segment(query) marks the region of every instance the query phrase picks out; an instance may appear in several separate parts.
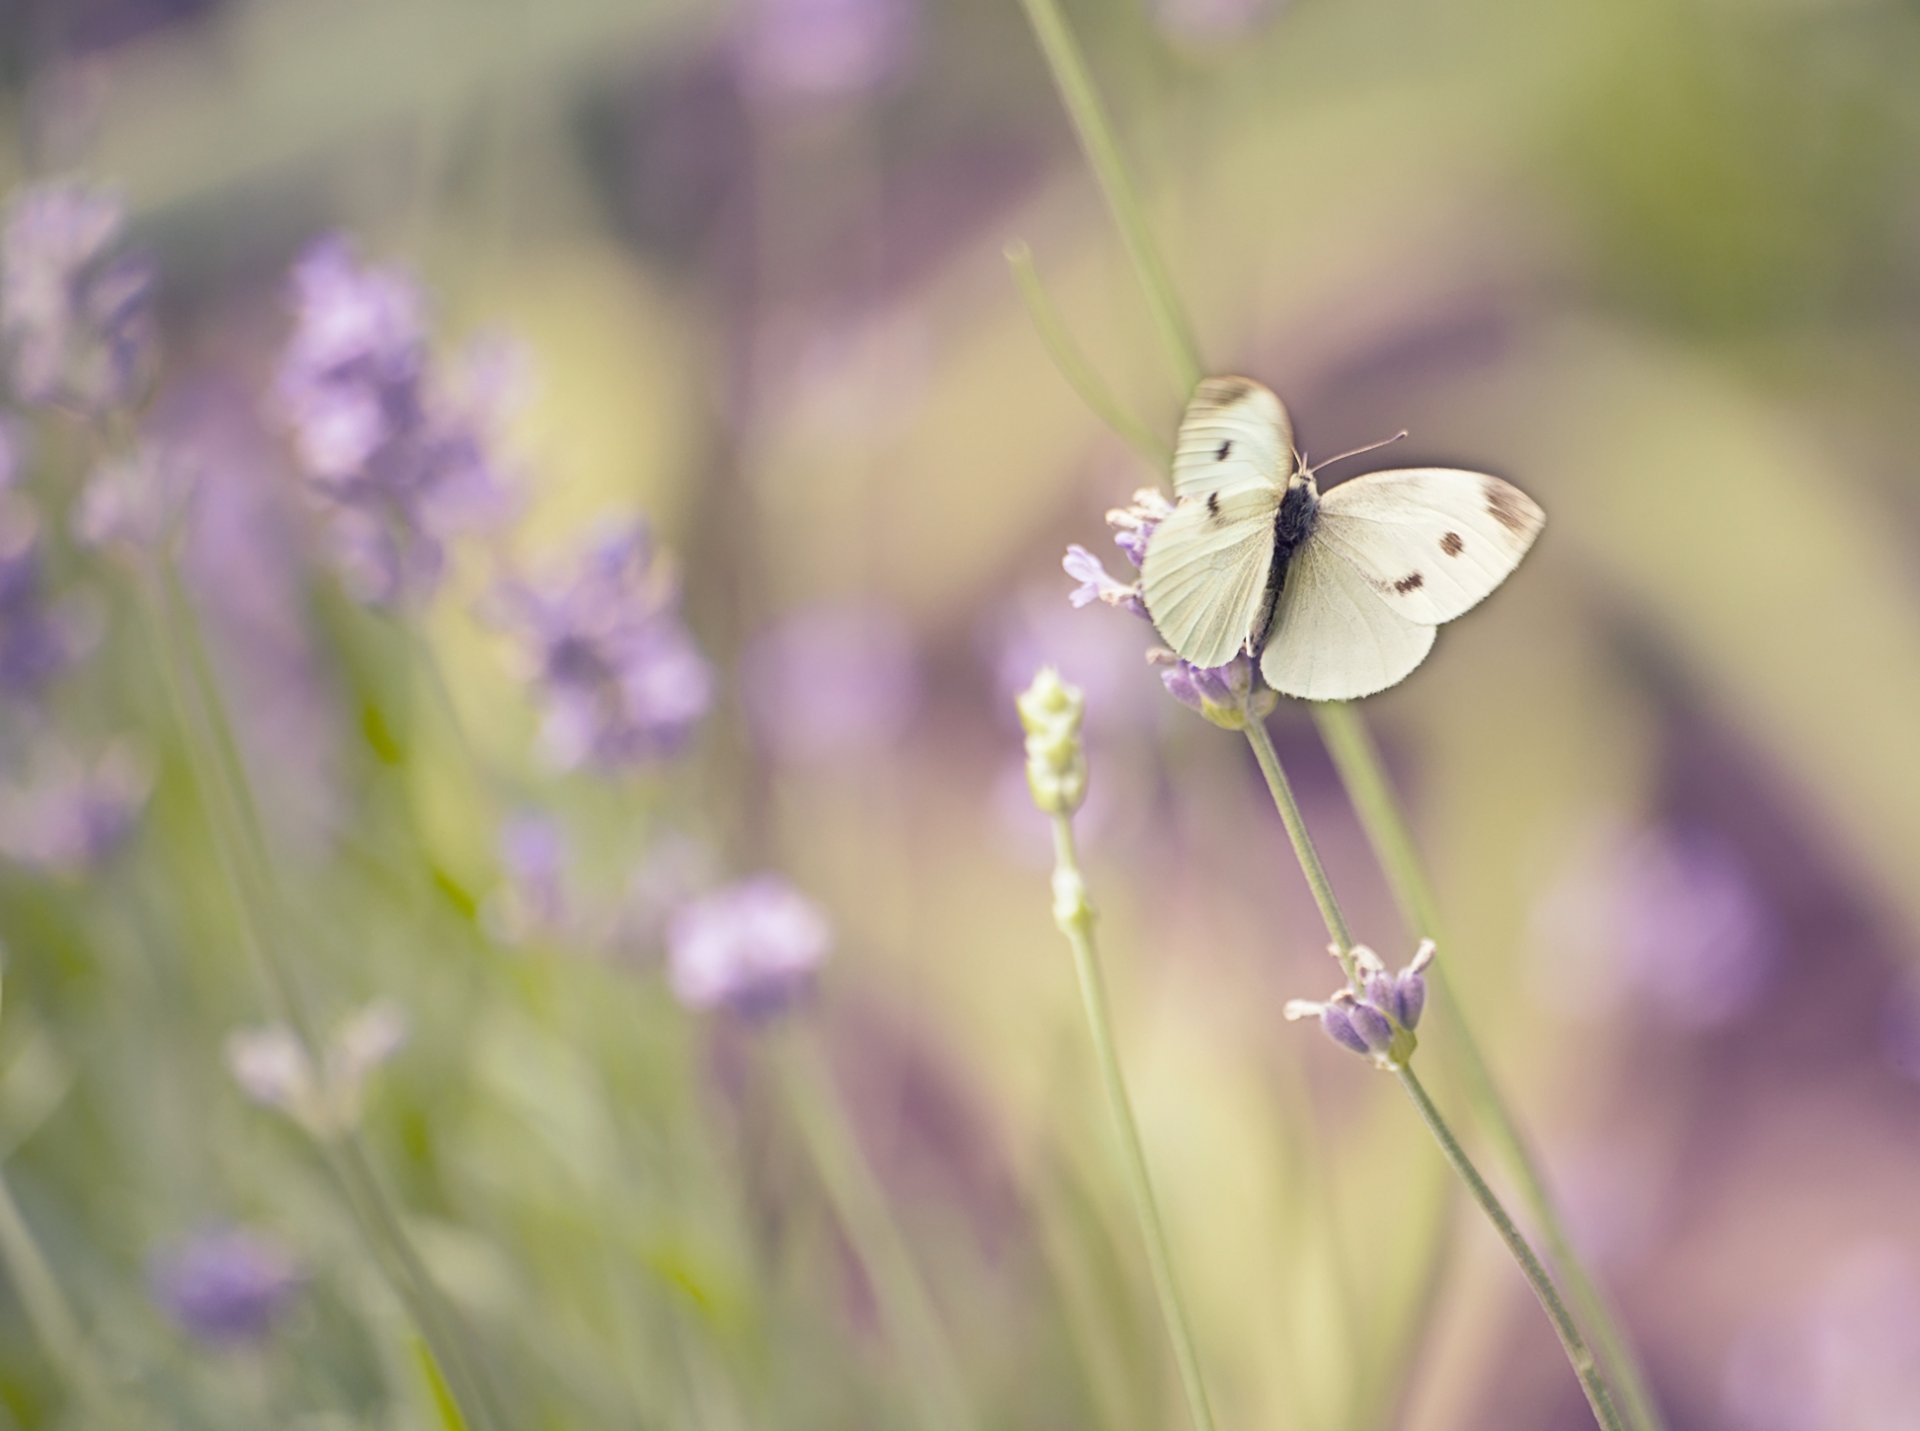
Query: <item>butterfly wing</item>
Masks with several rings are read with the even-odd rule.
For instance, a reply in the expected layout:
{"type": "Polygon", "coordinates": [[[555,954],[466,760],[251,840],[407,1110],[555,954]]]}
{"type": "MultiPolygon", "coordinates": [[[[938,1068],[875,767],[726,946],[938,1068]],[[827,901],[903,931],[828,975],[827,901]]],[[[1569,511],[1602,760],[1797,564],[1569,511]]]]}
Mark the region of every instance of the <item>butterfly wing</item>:
{"type": "Polygon", "coordinates": [[[1271,390],[1249,378],[1219,375],[1201,380],[1189,402],[1174,446],[1173,481],[1176,498],[1218,496],[1259,488],[1284,488],[1293,467],[1292,429],[1285,408],[1271,390]]]}
{"type": "Polygon", "coordinates": [[[1204,668],[1227,664],[1256,633],[1252,629],[1265,613],[1266,589],[1274,551],[1274,522],[1281,495],[1273,488],[1255,487],[1229,493],[1184,498],[1150,535],[1142,570],[1142,592],[1149,614],[1164,640],[1182,658],[1204,668]]]}
{"type": "Polygon", "coordinates": [[[1461,470],[1428,468],[1370,473],[1332,487],[1321,499],[1316,527],[1308,546],[1321,545],[1350,564],[1394,611],[1412,621],[1429,625],[1450,621],[1481,601],[1514,570],[1544,525],[1543,510],[1520,490],[1496,477],[1461,470]]]}
{"type": "Polygon", "coordinates": [[[1310,539],[1291,556],[1272,628],[1261,657],[1261,672],[1268,686],[1284,694],[1319,701],[1356,699],[1397,684],[1422,662],[1435,640],[1435,627],[1412,621],[1387,605],[1357,568],[1318,540],[1310,539]]]}

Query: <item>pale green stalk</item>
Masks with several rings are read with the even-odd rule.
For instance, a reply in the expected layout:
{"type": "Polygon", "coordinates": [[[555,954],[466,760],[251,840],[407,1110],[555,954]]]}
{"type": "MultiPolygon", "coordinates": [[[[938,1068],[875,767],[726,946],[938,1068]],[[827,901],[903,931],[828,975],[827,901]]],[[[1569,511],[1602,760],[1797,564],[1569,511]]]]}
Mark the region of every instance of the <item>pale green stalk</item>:
{"type": "MultiPolygon", "coordinates": [[[[1454,1065],[1465,1081],[1467,1096],[1499,1146],[1583,1323],[1591,1329],[1635,1431],[1662,1431],[1663,1422],[1638,1361],[1621,1330],[1619,1320],[1572,1247],[1565,1224],[1548,1191],[1544,1174],[1517,1120],[1498,1089],[1449,978],[1437,963],[1428,970],[1428,982],[1437,994],[1457,1052],[1454,1065]]],[[[1314,704],[1315,720],[1404,917],[1419,936],[1434,939],[1443,949],[1451,947],[1442,935],[1437,904],[1404,813],[1394,795],[1377,750],[1357,711],[1345,703],[1314,704]]]]}
{"type": "MultiPolygon", "coordinates": [[[[1508,1248],[1550,1320],[1599,1425],[1607,1431],[1624,1431],[1624,1426],[1593,1355],[1545,1269],[1494,1192],[1484,1180],[1410,1066],[1401,1061],[1392,1070],[1449,1162],[1508,1248]]],[[[1246,733],[1326,925],[1335,953],[1350,982],[1358,987],[1360,981],[1348,929],[1263,722],[1249,718],[1246,733]]]]}
{"type": "MultiPolygon", "coordinates": [[[[1199,354],[1172,284],[1145,223],[1142,208],[1078,48],[1054,0],[1022,0],[1091,167],[1095,170],[1162,335],[1165,352],[1189,390],[1204,373],[1199,354]]],[[[1618,1321],[1571,1245],[1564,1222],[1538,1164],[1459,1011],[1459,1003],[1443,975],[1432,980],[1447,1007],[1467,1076],[1467,1093],[1482,1123],[1490,1128],[1586,1321],[1602,1346],[1611,1375],[1620,1384],[1635,1431],[1665,1431],[1641,1367],[1618,1321]]],[[[1334,751],[1341,776],[1405,916],[1421,935],[1439,940],[1433,896],[1406,822],[1358,713],[1340,702],[1313,706],[1323,737],[1334,751]]]]}
{"type": "Polygon", "coordinates": [[[1030,247],[1022,241],[1007,245],[1004,254],[1037,331],[1054,364],[1085,404],[1112,430],[1155,467],[1165,466],[1170,454],[1167,445],[1111,398],[1097,373],[1072,336],[1038,276],[1030,247]]]}
{"type": "MultiPolygon", "coordinates": [[[[282,900],[251,788],[189,600],[170,565],[146,586],[143,608],[153,630],[162,678],[213,828],[215,853],[239,913],[243,940],[273,990],[285,1020],[315,1068],[322,1066],[323,1044],[290,958],[266,930],[292,930],[295,921],[282,900]]],[[[485,1431],[505,1431],[507,1424],[464,1323],[430,1276],[351,1128],[334,1138],[315,1141],[385,1273],[419,1327],[464,1413],[485,1431]]]]}
{"type": "Polygon", "coordinates": [[[805,1030],[783,1030],[775,1035],[781,1090],[823,1184],[839,1224],[872,1287],[889,1332],[912,1370],[923,1419],[931,1431],[963,1431],[980,1423],[967,1404],[964,1384],[938,1313],[886,1193],[860,1145],[823,1058],[805,1030]]]}
{"type": "Polygon", "coordinates": [[[89,1426],[120,1427],[129,1423],[93,1348],[18,1206],[4,1172],[0,1170],[0,1255],[28,1322],[50,1361],[57,1366],[87,1410],[89,1426]]]}
{"type": "Polygon", "coordinates": [[[1057,810],[1051,814],[1055,860],[1055,920],[1071,947],[1085,1012],[1120,1149],[1126,1182],[1146,1247],[1153,1284],[1172,1345],[1194,1431],[1213,1431],[1215,1424],[1186,1308],[1182,1299],[1141,1138],[1120,1063],[1093,933],[1094,914],[1079,867],[1069,814],[1057,810]]]}
{"type": "Polygon", "coordinates": [[[1198,347],[1160,255],[1152,239],[1113,130],[1073,34],[1055,0],[1021,0],[1087,160],[1104,195],[1141,286],[1163,348],[1184,398],[1202,373],[1198,347]]]}

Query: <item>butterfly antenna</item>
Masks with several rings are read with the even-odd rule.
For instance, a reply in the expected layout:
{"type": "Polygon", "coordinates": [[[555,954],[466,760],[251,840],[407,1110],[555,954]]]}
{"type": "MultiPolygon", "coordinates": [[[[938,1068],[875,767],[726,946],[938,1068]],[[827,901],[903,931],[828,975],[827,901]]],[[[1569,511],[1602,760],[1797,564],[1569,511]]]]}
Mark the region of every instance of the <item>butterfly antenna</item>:
{"type": "MultiPolygon", "coordinates": [[[[1392,444],[1409,436],[1408,431],[1403,429],[1391,437],[1377,441],[1324,460],[1305,469],[1314,472],[1324,467],[1392,444]]],[[[1302,466],[1306,465],[1303,459],[1302,466]]]]}

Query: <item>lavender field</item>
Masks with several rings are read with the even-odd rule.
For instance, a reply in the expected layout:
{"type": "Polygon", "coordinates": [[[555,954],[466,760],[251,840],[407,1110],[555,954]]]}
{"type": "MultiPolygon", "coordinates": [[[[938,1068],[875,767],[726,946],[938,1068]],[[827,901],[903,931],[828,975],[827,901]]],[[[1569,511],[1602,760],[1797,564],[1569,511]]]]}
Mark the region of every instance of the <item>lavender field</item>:
{"type": "Polygon", "coordinates": [[[1920,1415],[1920,14],[1901,0],[733,0],[17,0],[0,19],[0,1430],[757,1431],[1913,1431],[1920,1415]],[[1381,468],[1427,474],[1368,519],[1353,525],[1381,468]],[[1370,558],[1413,532],[1429,566],[1370,558]]]}

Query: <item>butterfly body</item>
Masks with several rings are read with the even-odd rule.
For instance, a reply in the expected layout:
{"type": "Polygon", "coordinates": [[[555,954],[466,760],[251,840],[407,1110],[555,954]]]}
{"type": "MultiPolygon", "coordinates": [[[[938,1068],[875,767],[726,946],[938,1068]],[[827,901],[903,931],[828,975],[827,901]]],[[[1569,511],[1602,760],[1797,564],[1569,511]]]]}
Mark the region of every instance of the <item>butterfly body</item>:
{"type": "Polygon", "coordinates": [[[1197,666],[1220,666],[1242,652],[1258,656],[1266,682],[1280,692],[1318,700],[1355,698],[1396,684],[1425,659],[1437,628],[1483,599],[1516,566],[1544,523],[1544,514],[1524,493],[1495,477],[1453,469],[1423,468],[1365,474],[1320,495],[1313,472],[1294,457],[1287,412],[1270,390],[1249,379],[1223,376],[1200,383],[1183,420],[1174,462],[1175,507],[1148,539],[1141,583],[1148,612],[1175,653],[1197,666]]]}

